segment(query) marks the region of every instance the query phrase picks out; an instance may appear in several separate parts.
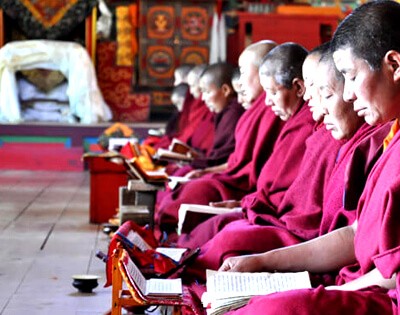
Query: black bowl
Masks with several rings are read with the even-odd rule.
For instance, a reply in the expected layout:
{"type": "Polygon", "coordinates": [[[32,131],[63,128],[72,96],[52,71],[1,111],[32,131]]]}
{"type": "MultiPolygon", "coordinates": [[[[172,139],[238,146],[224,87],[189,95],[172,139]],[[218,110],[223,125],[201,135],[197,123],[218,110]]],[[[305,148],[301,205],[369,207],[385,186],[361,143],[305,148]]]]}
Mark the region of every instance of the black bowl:
{"type": "Polygon", "coordinates": [[[74,275],[72,276],[73,280],[72,285],[80,291],[80,292],[85,293],[91,293],[93,289],[97,287],[98,285],[98,280],[100,277],[96,275],[92,275],[83,274],[79,275],[74,275]]]}

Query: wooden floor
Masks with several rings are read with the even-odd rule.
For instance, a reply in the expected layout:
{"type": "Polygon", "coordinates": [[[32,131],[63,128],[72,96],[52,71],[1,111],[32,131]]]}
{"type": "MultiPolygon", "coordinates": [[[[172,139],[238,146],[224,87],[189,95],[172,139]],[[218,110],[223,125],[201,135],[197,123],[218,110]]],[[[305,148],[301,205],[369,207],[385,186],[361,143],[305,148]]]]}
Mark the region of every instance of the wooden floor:
{"type": "Polygon", "coordinates": [[[111,306],[111,288],[104,288],[105,264],[94,256],[97,249],[107,251],[108,241],[107,236],[102,233],[99,225],[89,224],[89,172],[58,172],[0,171],[0,314],[9,315],[41,314],[62,315],[81,315],[104,314],[111,306]],[[102,277],[98,287],[90,294],[79,293],[72,285],[72,274],[96,274],[102,277]]]}

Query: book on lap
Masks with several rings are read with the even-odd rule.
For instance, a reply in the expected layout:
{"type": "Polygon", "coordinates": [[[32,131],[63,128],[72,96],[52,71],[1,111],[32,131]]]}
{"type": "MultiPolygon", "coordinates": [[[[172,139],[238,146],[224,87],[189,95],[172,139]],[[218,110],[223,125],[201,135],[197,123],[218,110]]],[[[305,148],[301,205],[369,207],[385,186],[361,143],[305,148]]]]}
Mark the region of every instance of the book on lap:
{"type": "Polygon", "coordinates": [[[147,183],[164,183],[168,181],[168,174],[163,171],[147,171],[142,168],[137,158],[133,158],[129,160],[125,160],[125,163],[124,163],[128,170],[130,172],[137,178],[147,183]]]}
{"type": "Polygon", "coordinates": [[[308,272],[280,273],[258,272],[260,273],[223,272],[222,272],[207,270],[207,280],[206,284],[207,290],[201,298],[203,306],[207,309],[207,315],[215,315],[222,314],[230,310],[239,308],[247,304],[251,297],[259,295],[263,295],[290,290],[299,289],[311,288],[310,276],[308,272]]]}
{"type": "Polygon", "coordinates": [[[159,148],[155,154],[154,158],[162,160],[167,160],[187,162],[191,162],[195,158],[199,156],[198,152],[185,143],[178,139],[174,138],[171,143],[168,149],[159,148]]]}
{"type": "Polygon", "coordinates": [[[122,257],[119,261],[120,268],[122,272],[122,275],[126,283],[131,286],[143,296],[152,297],[162,297],[166,298],[171,297],[178,297],[182,296],[182,283],[180,278],[174,279],[157,279],[159,278],[146,279],[143,275],[139,269],[134,263],[129,256],[125,250],[122,257]]]}
{"type": "Polygon", "coordinates": [[[198,156],[198,154],[195,149],[194,149],[185,143],[176,138],[173,138],[169,147],[169,151],[182,154],[193,157],[193,158],[198,156]]]}
{"type": "Polygon", "coordinates": [[[193,157],[190,156],[186,154],[178,153],[166,149],[160,148],[159,148],[156,153],[155,158],[158,159],[174,160],[179,161],[189,162],[193,160],[193,157]]]}
{"type": "Polygon", "coordinates": [[[184,248],[162,247],[152,248],[137,232],[130,230],[127,236],[121,234],[117,234],[122,242],[130,248],[134,247],[133,245],[137,247],[143,252],[147,250],[154,250],[159,253],[171,259],[175,262],[176,266],[172,269],[162,274],[153,274],[153,276],[162,277],[166,277],[172,274],[178,270],[182,267],[188,264],[199,254],[200,250],[199,248],[192,249],[184,248]]]}
{"type": "Polygon", "coordinates": [[[125,242],[130,246],[134,245],[136,246],[142,251],[153,249],[158,252],[170,258],[176,262],[177,263],[181,262],[183,255],[189,250],[186,248],[176,248],[162,247],[152,248],[137,232],[130,230],[127,236],[119,235],[123,242],[125,242]]]}
{"type": "Polygon", "coordinates": [[[238,207],[232,208],[220,207],[216,207],[204,205],[192,204],[181,204],[181,205],[178,211],[178,234],[186,233],[189,232],[200,223],[206,220],[215,215],[229,213],[238,212],[242,212],[242,208],[238,207]]]}

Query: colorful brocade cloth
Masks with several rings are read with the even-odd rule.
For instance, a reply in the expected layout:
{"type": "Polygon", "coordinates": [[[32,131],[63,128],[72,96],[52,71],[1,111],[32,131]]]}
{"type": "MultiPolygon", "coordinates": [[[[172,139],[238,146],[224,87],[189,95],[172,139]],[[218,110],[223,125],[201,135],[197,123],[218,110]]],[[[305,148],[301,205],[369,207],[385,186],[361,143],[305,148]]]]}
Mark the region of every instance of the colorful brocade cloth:
{"type": "Polygon", "coordinates": [[[90,14],[92,10],[97,4],[98,0],[65,0],[61,1],[47,0],[1,0],[0,7],[4,10],[5,14],[15,21],[24,33],[30,39],[58,39],[67,35],[90,14]]]}

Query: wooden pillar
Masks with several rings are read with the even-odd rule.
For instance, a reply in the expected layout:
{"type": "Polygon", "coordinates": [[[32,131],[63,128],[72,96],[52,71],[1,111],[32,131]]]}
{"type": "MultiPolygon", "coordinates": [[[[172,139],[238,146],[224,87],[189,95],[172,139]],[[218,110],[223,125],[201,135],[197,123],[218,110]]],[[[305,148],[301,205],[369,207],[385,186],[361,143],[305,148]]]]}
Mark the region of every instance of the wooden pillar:
{"type": "Polygon", "coordinates": [[[85,45],[94,65],[95,65],[96,59],[96,44],[97,40],[96,31],[97,11],[97,7],[94,7],[91,14],[86,17],[85,22],[85,45]]]}
{"type": "Polygon", "coordinates": [[[4,13],[2,9],[0,9],[0,48],[4,46],[5,41],[4,34],[4,13]]]}

